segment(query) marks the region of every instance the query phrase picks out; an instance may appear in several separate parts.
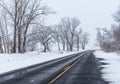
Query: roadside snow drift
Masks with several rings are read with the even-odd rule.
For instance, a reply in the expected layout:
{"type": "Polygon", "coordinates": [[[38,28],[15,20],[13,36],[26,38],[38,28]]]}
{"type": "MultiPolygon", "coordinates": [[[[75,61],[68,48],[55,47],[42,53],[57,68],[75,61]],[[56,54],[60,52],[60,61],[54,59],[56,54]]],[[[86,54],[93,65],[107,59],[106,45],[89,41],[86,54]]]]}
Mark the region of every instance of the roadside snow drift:
{"type": "Polygon", "coordinates": [[[96,57],[106,59],[101,62],[108,63],[108,65],[103,65],[101,66],[106,67],[102,70],[103,74],[103,77],[105,80],[110,82],[110,84],[120,84],[120,56],[119,58],[120,55],[118,55],[114,53],[106,53],[102,51],[96,51],[95,53],[96,57]]]}
{"type": "Polygon", "coordinates": [[[55,59],[63,57],[68,55],[73,54],[73,52],[71,53],[59,53],[61,52],[55,53],[48,53],[34,52],[30,52],[32,53],[20,54],[0,54],[0,74],[10,71],[26,67],[37,64],[41,63],[55,59]]]}

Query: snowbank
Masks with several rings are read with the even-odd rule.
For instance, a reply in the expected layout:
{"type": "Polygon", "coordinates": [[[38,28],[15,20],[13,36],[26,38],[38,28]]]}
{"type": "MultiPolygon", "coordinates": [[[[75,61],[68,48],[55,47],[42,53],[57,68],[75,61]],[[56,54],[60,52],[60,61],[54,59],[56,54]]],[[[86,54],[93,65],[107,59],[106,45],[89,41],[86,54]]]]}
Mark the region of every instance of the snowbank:
{"type": "Polygon", "coordinates": [[[71,54],[75,53],[76,52],[66,53],[68,52],[64,53],[66,52],[62,53],[58,52],[54,53],[56,52],[52,53],[48,53],[34,52],[29,52],[31,53],[19,54],[0,54],[0,74],[10,71],[26,67],[37,64],[41,63],[55,59],[63,57],[68,55],[71,54]]]}
{"type": "Polygon", "coordinates": [[[114,53],[106,53],[102,51],[96,51],[95,53],[96,57],[101,58],[102,58],[106,59],[101,62],[108,63],[110,64],[106,65],[101,65],[104,67],[106,67],[102,70],[103,74],[104,72],[103,77],[106,81],[110,81],[110,84],[120,84],[120,56],[114,53]]]}

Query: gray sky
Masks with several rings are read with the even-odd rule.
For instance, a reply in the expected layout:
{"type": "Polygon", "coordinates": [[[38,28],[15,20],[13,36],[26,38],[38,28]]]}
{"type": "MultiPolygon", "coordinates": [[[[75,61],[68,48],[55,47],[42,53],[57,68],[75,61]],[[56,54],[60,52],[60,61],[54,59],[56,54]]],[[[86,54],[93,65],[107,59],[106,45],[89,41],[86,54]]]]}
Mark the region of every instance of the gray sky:
{"type": "Polygon", "coordinates": [[[57,12],[57,14],[55,15],[50,15],[50,17],[48,17],[47,24],[49,25],[53,25],[59,22],[61,17],[70,16],[70,17],[75,16],[76,16],[80,19],[81,23],[81,25],[85,31],[88,31],[86,32],[90,33],[90,42],[89,47],[92,48],[93,48],[93,47],[95,43],[96,35],[96,30],[95,32],[96,27],[110,27],[111,24],[114,23],[112,16],[113,12],[114,14],[115,12],[118,8],[120,4],[120,0],[43,0],[43,2],[49,6],[51,8],[57,12]]]}

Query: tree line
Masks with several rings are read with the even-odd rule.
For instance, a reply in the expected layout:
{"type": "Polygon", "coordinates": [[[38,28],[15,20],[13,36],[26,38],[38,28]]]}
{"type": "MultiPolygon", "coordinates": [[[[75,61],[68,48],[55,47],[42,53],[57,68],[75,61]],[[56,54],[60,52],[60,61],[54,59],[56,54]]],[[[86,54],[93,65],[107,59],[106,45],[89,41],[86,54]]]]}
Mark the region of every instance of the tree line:
{"type": "Polygon", "coordinates": [[[53,26],[47,26],[41,25],[37,25],[33,31],[31,37],[29,38],[29,42],[28,44],[32,46],[29,46],[29,49],[34,50],[35,48],[36,47],[32,45],[36,45],[34,44],[39,43],[43,46],[43,51],[45,52],[50,50],[50,46],[55,43],[57,45],[58,49],[58,51],[74,51],[72,50],[76,51],[74,50],[78,51],[81,49],[79,48],[85,49],[86,45],[87,45],[89,40],[88,37],[89,34],[87,32],[83,32],[81,28],[80,27],[80,22],[78,18],[74,17],[73,18],[67,17],[63,17],[65,18],[62,18],[60,22],[57,24],[53,26]]]}
{"type": "Polygon", "coordinates": [[[80,48],[85,49],[85,48],[88,43],[88,38],[89,34],[87,32],[83,32],[81,28],[80,27],[80,22],[78,18],[76,17],[71,18],[69,17],[65,17],[61,19],[60,23],[57,24],[52,26],[46,26],[44,23],[44,18],[48,16],[49,14],[53,14],[54,12],[47,6],[43,4],[41,0],[8,0],[12,3],[6,3],[6,1],[4,0],[2,1],[0,1],[0,41],[0,52],[5,53],[24,53],[27,51],[34,51],[36,48],[38,44],[43,47],[42,51],[46,52],[51,50],[51,48],[50,48],[53,43],[56,44],[57,44],[59,52],[60,51],[71,51],[75,50],[79,51],[80,48]]]}
{"type": "Polygon", "coordinates": [[[113,14],[113,17],[116,23],[111,25],[111,27],[109,28],[97,28],[97,43],[103,51],[110,52],[119,52],[120,50],[120,8],[119,8],[116,13],[113,14]]]}

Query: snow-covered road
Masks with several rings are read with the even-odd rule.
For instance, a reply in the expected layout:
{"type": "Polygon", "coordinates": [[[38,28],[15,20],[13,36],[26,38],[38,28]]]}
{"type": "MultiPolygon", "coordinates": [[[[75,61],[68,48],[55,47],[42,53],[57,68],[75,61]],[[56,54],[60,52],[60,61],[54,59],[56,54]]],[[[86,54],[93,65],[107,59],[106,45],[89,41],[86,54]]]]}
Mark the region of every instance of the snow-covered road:
{"type": "Polygon", "coordinates": [[[31,53],[19,54],[0,54],[0,74],[8,72],[14,70],[26,67],[37,64],[41,63],[55,59],[63,57],[71,54],[76,53],[76,52],[67,53],[67,52],[62,53],[58,52],[52,53],[53,52],[49,53],[35,52],[29,52],[31,53]]]}
{"type": "Polygon", "coordinates": [[[82,53],[73,54],[65,57],[64,57],[54,60],[40,64],[39,64],[26,68],[11,72],[0,76],[0,84],[49,84],[47,83],[51,80],[58,74],[64,70],[66,66],[68,66],[72,64],[77,60],[82,57],[83,57],[84,54],[87,54],[87,51],[86,53],[84,52],[82,53]]]}

